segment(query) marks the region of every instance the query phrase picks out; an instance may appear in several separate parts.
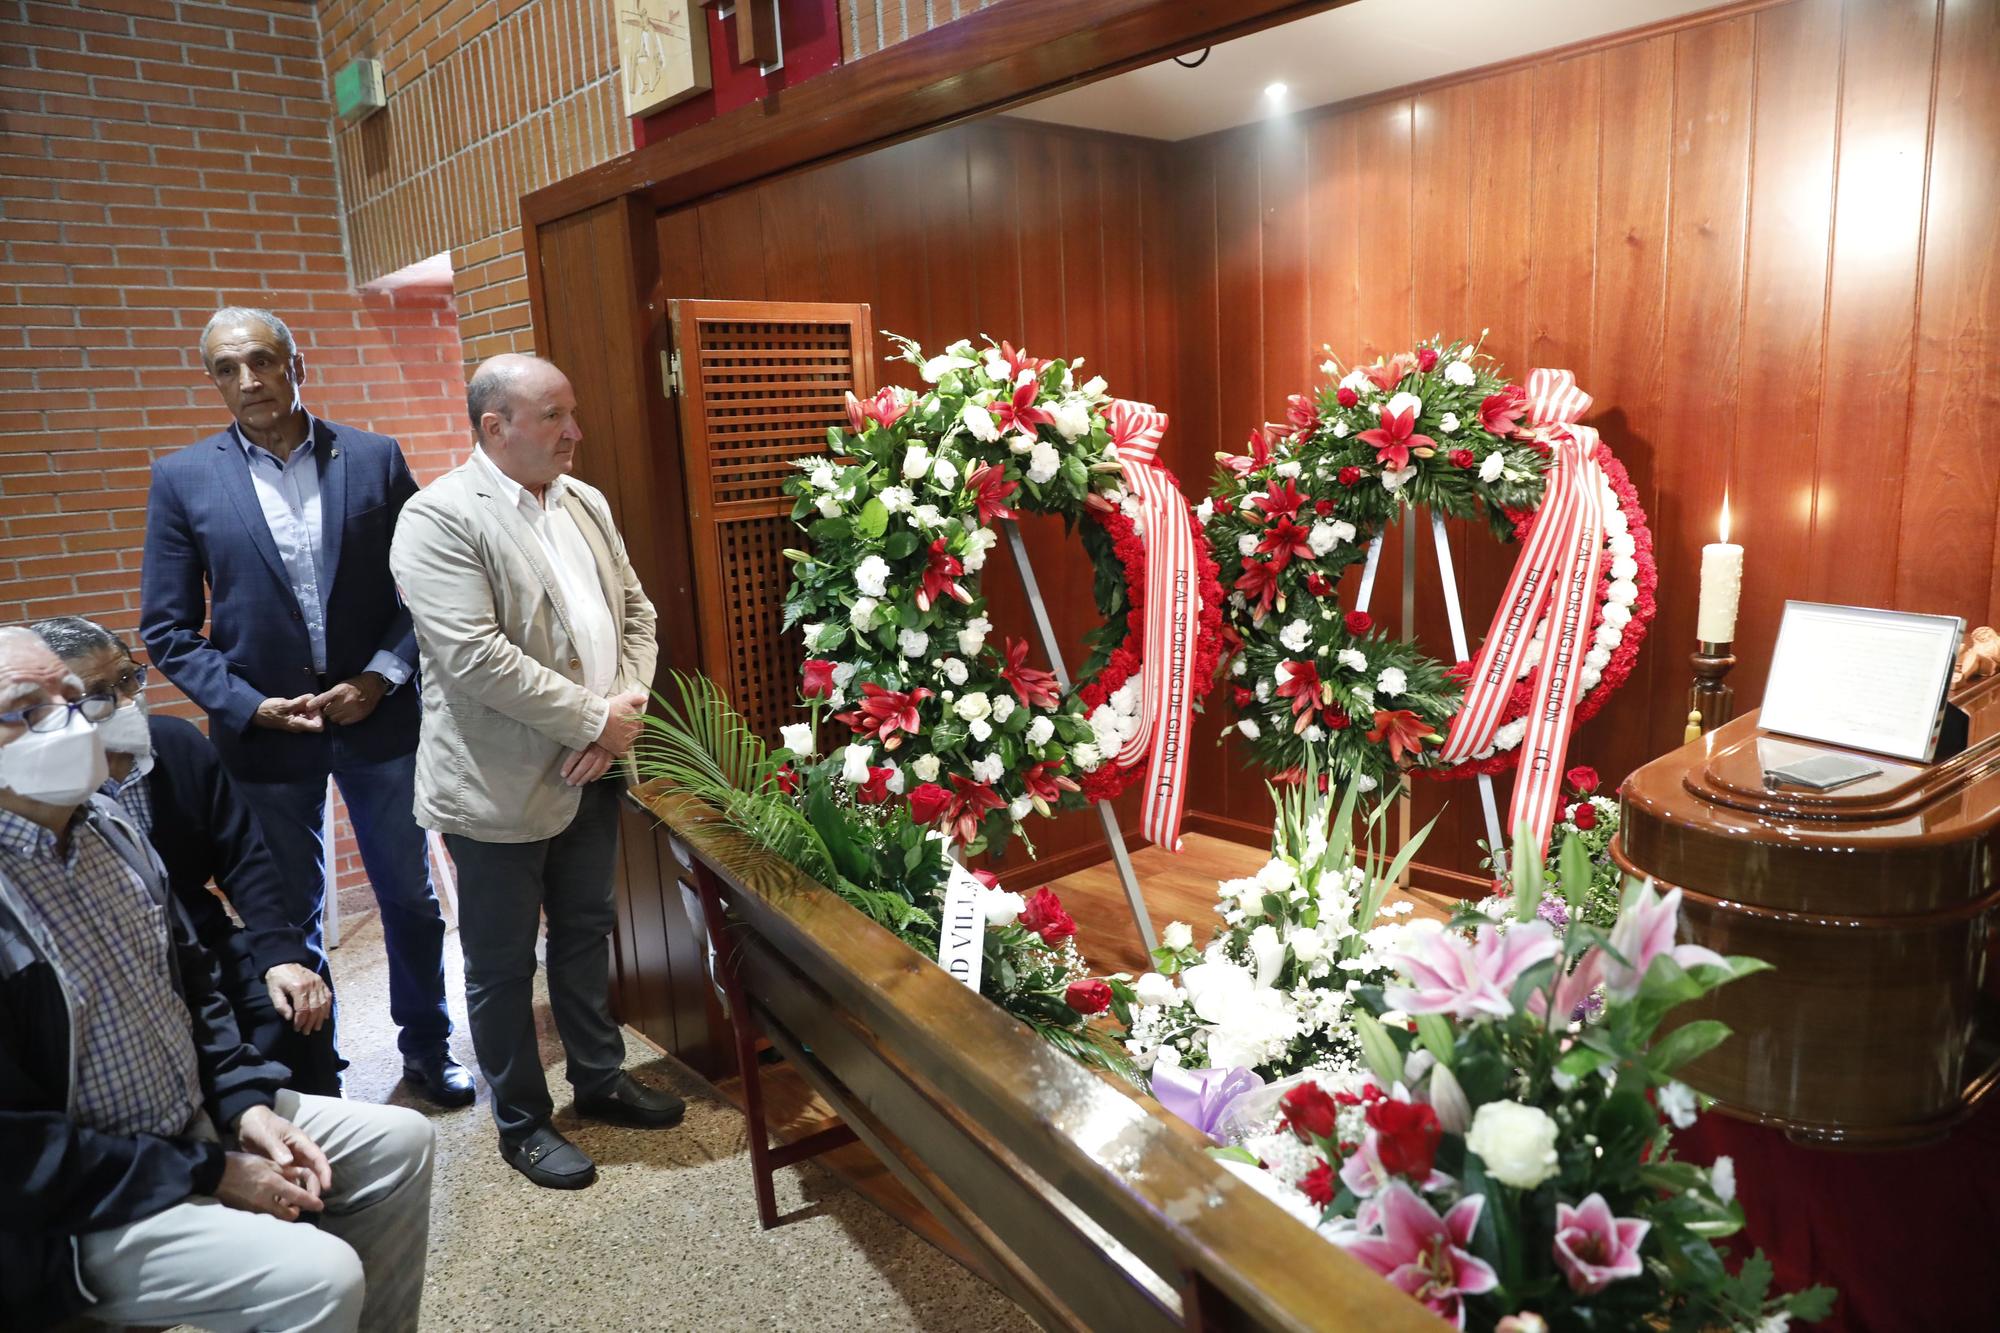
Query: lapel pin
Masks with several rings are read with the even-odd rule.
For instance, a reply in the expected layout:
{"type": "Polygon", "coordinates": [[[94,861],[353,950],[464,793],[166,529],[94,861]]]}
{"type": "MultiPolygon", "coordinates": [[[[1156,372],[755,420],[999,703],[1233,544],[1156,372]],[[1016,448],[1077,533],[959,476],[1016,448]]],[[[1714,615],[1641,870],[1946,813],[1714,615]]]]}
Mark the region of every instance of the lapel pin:
{"type": "Polygon", "coordinates": [[[330,457],[335,458],[339,457],[340,451],[338,447],[336,447],[330,450],[330,457]]]}

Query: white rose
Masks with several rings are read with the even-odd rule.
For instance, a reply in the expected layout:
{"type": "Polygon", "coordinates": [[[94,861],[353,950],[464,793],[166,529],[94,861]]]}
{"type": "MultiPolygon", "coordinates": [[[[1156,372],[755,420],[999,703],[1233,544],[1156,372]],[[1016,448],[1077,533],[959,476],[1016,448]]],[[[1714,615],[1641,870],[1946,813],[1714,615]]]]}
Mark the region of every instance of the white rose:
{"type": "Polygon", "coordinates": [[[908,447],[901,468],[901,474],[904,479],[914,481],[922,478],[930,471],[932,460],[930,452],[923,444],[913,444],[908,447]]]}
{"type": "Polygon", "coordinates": [[[1261,727],[1252,719],[1246,718],[1237,722],[1237,729],[1246,739],[1254,741],[1261,736],[1261,727]]]}
{"type": "Polygon", "coordinates": [[[922,658],[928,650],[929,642],[929,634],[923,630],[903,629],[898,632],[898,646],[903,656],[911,658],[922,658]]]}
{"type": "Polygon", "coordinates": [[[1309,964],[1324,956],[1326,949],[1326,942],[1316,930],[1300,930],[1291,935],[1287,941],[1296,957],[1300,962],[1309,964]]]}
{"type": "Polygon", "coordinates": [[[1533,1189],[1557,1173],[1559,1167],[1556,1146],[1558,1130],[1555,1121],[1540,1109],[1511,1101],[1495,1101],[1479,1106],[1466,1137],[1467,1148],[1479,1156],[1491,1177],[1521,1190],[1533,1189]]]}
{"type": "Polygon", "coordinates": [[[856,587],[869,598],[878,598],[886,592],[886,581],[891,569],[881,556],[869,555],[860,562],[855,571],[856,587]]]}
{"type": "Polygon", "coordinates": [[[992,725],[985,718],[971,720],[968,726],[968,730],[973,739],[982,742],[989,740],[993,731],[992,725]]]}
{"type": "Polygon", "coordinates": [[[1000,433],[991,413],[987,408],[975,402],[967,402],[961,413],[961,421],[976,440],[989,443],[996,441],[1000,433]]]}
{"type": "Polygon", "coordinates": [[[1337,660],[1339,664],[1357,673],[1365,673],[1368,669],[1368,663],[1364,654],[1357,649],[1349,648],[1340,651],[1337,655],[1337,660]]]}
{"type": "Polygon", "coordinates": [[[925,782],[936,781],[940,767],[940,760],[936,754],[926,754],[910,762],[910,767],[920,781],[925,782]]]}
{"type": "Polygon", "coordinates": [[[1038,716],[1031,721],[1026,733],[1026,739],[1030,745],[1038,748],[1046,745],[1053,735],[1054,725],[1051,719],[1046,716],[1038,716]]]}
{"type": "Polygon", "coordinates": [[[1003,927],[1016,921],[1026,905],[1022,895],[1003,890],[987,890],[979,895],[978,902],[984,912],[986,921],[989,926],[1003,927]]]}
{"type": "Polygon", "coordinates": [[[1258,538],[1254,533],[1246,533],[1239,536],[1237,543],[1237,548],[1241,556],[1248,557],[1255,552],[1259,543],[1258,538]]]}
{"type": "Polygon", "coordinates": [[[860,785],[868,782],[872,746],[867,744],[852,743],[844,748],[842,776],[843,780],[854,785],[860,785]]]}
{"type": "Polygon", "coordinates": [[[991,622],[984,617],[976,617],[956,634],[959,651],[969,657],[977,655],[983,648],[986,636],[992,627],[991,622]]]}
{"type": "Polygon", "coordinates": [[[1045,484],[1054,479],[1062,464],[1055,446],[1045,441],[1036,441],[1029,454],[1029,466],[1026,474],[1027,480],[1038,485],[1045,484]]]}
{"type": "Polygon", "coordinates": [[[833,490],[837,484],[835,469],[829,461],[819,460],[812,465],[808,474],[808,483],[815,489],[823,491],[833,490]]]}
{"type": "MultiPolygon", "coordinates": [[[[1082,386],[1080,392],[1091,398],[1102,397],[1108,385],[1102,376],[1094,376],[1082,386]]],[[[1079,357],[1072,365],[1080,365],[1083,359],[1079,357]]]]}
{"type": "Polygon", "coordinates": [[[1095,745],[1087,742],[1071,747],[1070,757],[1080,772],[1093,772],[1103,761],[1101,753],[1095,745]]]}
{"type": "Polygon", "coordinates": [[[1461,387],[1469,387],[1476,382],[1476,372],[1466,361],[1456,359],[1447,363],[1442,374],[1448,383],[1461,387]]]}
{"type": "Polygon", "coordinates": [[[1192,947],[1192,929],[1186,922],[1174,921],[1165,928],[1160,937],[1162,947],[1176,952],[1192,947]]]}
{"type": "Polygon", "coordinates": [[[1376,687],[1381,694],[1393,696],[1402,694],[1407,687],[1406,673],[1400,668],[1390,667],[1385,669],[1378,675],[1376,687]]]}
{"type": "Polygon", "coordinates": [[[875,617],[879,604],[875,597],[861,597],[850,607],[849,614],[850,623],[857,631],[866,632],[874,627],[875,617]]]}
{"type": "Polygon", "coordinates": [[[963,661],[955,657],[946,657],[939,663],[939,667],[946,679],[955,685],[964,685],[969,677],[969,670],[963,661]]]}
{"type": "Polygon", "coordinates": [[[1499,478],[1505,466],[1504,454],[1497,449],[1483,460],[1477,472],[1481,481],[1490,484],[1499,478]]]}
{"type": "Polygon", "coordinates": [[[961,719],[969,721],[987,717],[991,710],[989,698],[984,692],[969,692],[958,700],[954,710],[961,719]]]}
{"type": "Polygon", "coordinates": [[[802,757],[810,757],[816,751],[812,728],[807,724],[801,723],[782,726],[780,730],[781,744],[795,755],[802,757]]]}
{"type": "Polygon", "coordinates": [[[824,518],[837,518],[843,513],[842,508],[837,498],[831,494],[821,495],[817,502],[817,510],[824,518]]]}
{"type": "Polygon", "coordinates": [[[1072,398],[1060,404],[1052,410],[1055,427],[1065,440],[1072,441],[1091,432],[1091,417],[1088,402],[1078,398],[1072,398]]]}
{"type": "Polygon", "coordinates": [[[1136,979],[1133,988],[1135,998],[1139,1004],[1150,1007],[1165,1007],[1177,1005],[1185,998],[1179,987],[1170,979],[1156,972],[1146,972],[1136,979]]]}
{"type": "Polygon", "coordinates": [[[989,785],[998,783],[1005,774],[1005,766],[1003,760],[997,755],[988,755],[970,764],[970,772],[975,780],[989,785]]]}
{"type": "Polygon", "coordinates": [[[940,456],[935,461],[931,470],[932,479],[940,486],[948,490],[958,486],[959,474],[957,467],[947,458],[940,456]]]}
{"type": "Polygon", "coordinates": [[[1399,392],[1391,397],[1386,405],[1386,411],[1391,417],[1399,416],[1406,411],[1412,412],[1413,416],[1421,415],[1423,404],[1421,397],[1408,392],[1399,392]]]}
{"type": "Polygon", "coordinates": [[[1303,652],[1310,640],[1311,629],[1309,623],[1302,619],[1291,621],[1280,633],[1280,642],[1289,652],[1303,652]]]}
{"type": "MultiPolygon", "coordinates": [[[[1446,434],[1458,432],[1460,426],[1460,420],[1455,413],[1448,412],[1441,415],[1439,422],[1441,428],[1446,434]]],[[[1461,363],[1451,363],[1456,365],[1461,363]]]]}
{"type": "Polygon", "coordinates": [[[993,699],[990,717],[997,723],[1004,723],[1012,714],[1017,706],[1013,695],[1003,694],[993,699]]]}

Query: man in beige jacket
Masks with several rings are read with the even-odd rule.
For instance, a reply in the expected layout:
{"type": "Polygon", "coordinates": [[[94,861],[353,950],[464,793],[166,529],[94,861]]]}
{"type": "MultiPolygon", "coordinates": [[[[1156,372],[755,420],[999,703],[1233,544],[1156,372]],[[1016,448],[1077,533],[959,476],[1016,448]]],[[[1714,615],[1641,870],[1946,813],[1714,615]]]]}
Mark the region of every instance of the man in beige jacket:
{"type": "Polygon", "coordinates": [[[502,355],[483,363],[468,386],[468,410],[478,443],[471,459],[407,502],[395,531],[390,564],[413,619],[421,660],[423,714],[415,786],[416,820],[442,832],[459,872],[461,941],[475,1053],[489,1085],[504,1159],[540,1186],[581,1189],[596,1178],[590,1158],[551,1126],[553,1106],[539,1058],[532,1003],[538,924],[546,915],[548,990],[579,1114],[626,1125],[663,1128],[680,1121],[683,1104],[623,1074],[624,1040],[608,1009],[608,951],[622,781],[611,770],[639,734],[657,655],[654,617],[601,492],[569,476],[580,439],[572,387],[560,370],[532,356],[502,355]]]}

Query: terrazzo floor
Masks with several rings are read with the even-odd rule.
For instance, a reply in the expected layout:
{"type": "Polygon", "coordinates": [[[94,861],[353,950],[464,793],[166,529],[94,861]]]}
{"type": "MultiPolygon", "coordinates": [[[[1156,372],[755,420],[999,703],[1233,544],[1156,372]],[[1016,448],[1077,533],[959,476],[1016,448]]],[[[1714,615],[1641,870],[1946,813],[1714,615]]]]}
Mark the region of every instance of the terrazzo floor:
{"type": "MultiPolygon", "coordinates": [[[[1031,1321],[1007,1299],[810,1162],[777,1174],[778,1208],[792,1219],[767,1233],[757,1227],[743,1119],[704,1079],[627,1033],[627,1067],[646,1082],[670,1088],[689,1102],[683,1125],[668,1131],[636,1131],[581,1121],[569,1113],[562,1055],[538,977],[537,1023],[560,1129],[597,1160],[600,1178],[590,1189],[570,1193],[535,1188],[499,1159],[484,1080],[475,1106],[449,1112],[431,1107],[400,1082],[401,1066],[387,1014],[386,968],[375,914],[350,915],[334,957],[349,1098],[413,1106],[430,1116],[439,1134],[423,1330],[929,1330],[979,1333],[1033,1329],[1031,1321]]],[[[447,936],[447,984],[458,1059],[473,1067],[456,933],[447,936]]]]}

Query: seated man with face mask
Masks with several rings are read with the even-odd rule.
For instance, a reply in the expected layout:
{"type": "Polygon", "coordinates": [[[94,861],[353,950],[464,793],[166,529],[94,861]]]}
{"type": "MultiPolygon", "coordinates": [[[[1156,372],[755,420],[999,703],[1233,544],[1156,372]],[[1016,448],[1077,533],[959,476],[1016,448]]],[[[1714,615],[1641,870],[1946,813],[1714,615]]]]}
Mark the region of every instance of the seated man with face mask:
{"type": "Polygon", "coordinates": [[[415,1333],[427,1256],[434,1137],[428,1121],[411,1110],[301,1094],[279,1087],[286,1072],[243,1044],[213,967],[167,885],[161,865],[115,802],[95,793],[108,771],[98,724],[117,709],[111,695],[91,695],[32,632],[0,628],[0,1160],[0,1318],[9,1329],[39,1330],[83,1312],[104,1324],[196,1324],[211,1330],[275,1329],[415,1333]]]}
{"type": "Polygon", "coordinates": [[[101,790],[114,799],[149,841],[167,869],[169,883],[201,942],[219,964],[222,986],[245,1042],[292,1072],[286,1085],[300,1092],[340,1096],[332,995],[323,962],[309,947],[304,929],[289,918],[279,864],[267,849],[251,808],[239,798],[211,742],[192,724],[180,718],[148,716],[143,693],[148,671],[110,631],[82,617],[57,617],[30,626],[80,680],[86,694],[115,698],[117,710],[96,724],[107,754],[110,777],[101,790]],[[208,885],[218,886],[243,926],[238,926],[208,885]]]}

